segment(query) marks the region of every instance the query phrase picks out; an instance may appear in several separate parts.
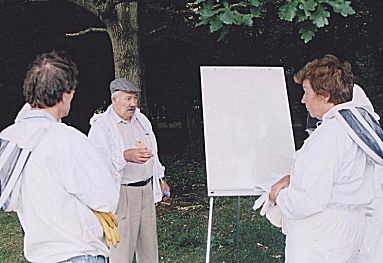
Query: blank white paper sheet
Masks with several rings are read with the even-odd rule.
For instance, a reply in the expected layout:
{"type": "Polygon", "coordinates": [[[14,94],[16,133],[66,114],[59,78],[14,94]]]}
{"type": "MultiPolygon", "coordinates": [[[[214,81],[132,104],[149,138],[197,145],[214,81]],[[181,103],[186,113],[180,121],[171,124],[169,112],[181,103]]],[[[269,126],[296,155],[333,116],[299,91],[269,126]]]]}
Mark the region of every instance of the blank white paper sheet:
{"type": "Polygon", "coordinates": [[[255,187],[268,176],[283,175],[290,174],[295,150],[284,72],[282,67],[223,67],[205,66],[200,68],[201,80],[203,114],[208,196],[237,196],[256,195],[255,187]]]}

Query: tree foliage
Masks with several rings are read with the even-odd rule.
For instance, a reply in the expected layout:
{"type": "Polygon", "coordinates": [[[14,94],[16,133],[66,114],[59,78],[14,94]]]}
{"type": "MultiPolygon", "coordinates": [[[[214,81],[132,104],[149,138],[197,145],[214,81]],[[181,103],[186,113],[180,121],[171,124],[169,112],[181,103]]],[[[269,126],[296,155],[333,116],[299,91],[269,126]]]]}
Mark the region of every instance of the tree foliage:
{"type": "Polygon", "coordinates": [[[345,17],[355,14],[354,10],[351,6],[351,1],[343,0],[278,0],[276,1],[264,0],[197,0],[191,4],[191,9],[197,14],[199,21],[198,26],[204,25],[208,26],[211,33],[216,32],[220,32],[219,40],[222,40],[229,31],[236,26],[243,26],[252,27],[257,19],[261,19],[269,10],[269,3],[278,6],[278,19],[293,23],[297,26],[301,39],[306,43],[312,40],[318,30],[328,25],[331,14],[336,14],[345,17]]]}

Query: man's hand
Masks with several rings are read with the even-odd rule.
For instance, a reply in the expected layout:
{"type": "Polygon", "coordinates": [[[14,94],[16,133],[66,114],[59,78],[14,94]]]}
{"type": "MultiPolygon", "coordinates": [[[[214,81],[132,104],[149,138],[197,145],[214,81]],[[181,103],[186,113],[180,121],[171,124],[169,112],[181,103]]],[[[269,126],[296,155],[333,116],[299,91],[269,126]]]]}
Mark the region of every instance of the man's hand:
{"type": "Polygon", "coordinates": [[[124,159],[128,162],[136,163],[138,164],[142,164],[154,156],[152,152],[146,148],[131,148],[133,149],[128,149],[124,151],[124,159]]]}
{"type": "Polygon", "coordinates": [[[110,212],[102,212],[94,210],[93,211],[94,213],[100,222],[103,228],[105,239],[106,244],[110,249],[110,242],[116,248],[117,244],[120,240],[117,228],[118,224],[116,219],[114,215],[110,212]]]}
{"type": "Polygon", "coordinates": [[[271,188],[271,191],[269,197],[271,201],[275,203],[278,195],[281,190],[289,186],[290,180],[290,175],[286,175],[274,184],[273,185],[271,188]]]}
{"type": "Polygon", "coordinates": [[[161,191],[163,195],[163,197],[162,201],[167,202],[169,199],[170,201],[170,188],[166,181],[161,179],[160,182],[161,191]]]}

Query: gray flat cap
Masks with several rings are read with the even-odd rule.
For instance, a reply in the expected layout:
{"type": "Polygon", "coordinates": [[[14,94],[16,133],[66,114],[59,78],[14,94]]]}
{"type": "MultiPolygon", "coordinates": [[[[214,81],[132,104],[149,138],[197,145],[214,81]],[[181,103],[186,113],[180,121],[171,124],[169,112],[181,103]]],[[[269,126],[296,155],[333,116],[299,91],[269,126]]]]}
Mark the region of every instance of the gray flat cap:
{"type": "Polygon", "coordinates": [[[114,79],[110,84],[110,88],[111,94],[117,91],[134,92],[139,92],[142,90],[138,87],[132,82],[124,78],[114,79]]]}

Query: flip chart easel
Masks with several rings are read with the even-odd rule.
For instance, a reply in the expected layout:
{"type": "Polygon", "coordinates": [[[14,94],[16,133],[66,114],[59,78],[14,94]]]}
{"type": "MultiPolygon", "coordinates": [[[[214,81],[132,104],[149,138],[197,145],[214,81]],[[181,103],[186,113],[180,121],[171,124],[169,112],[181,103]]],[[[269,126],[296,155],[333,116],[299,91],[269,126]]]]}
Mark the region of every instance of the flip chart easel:
{"type": "Polygon", "coordinates": [[[239,205],[239,196],[253,196],[258,195],[257,187],[266,177],[278,174],[284,175],[289,173],[292,165],[292,157],[295,151],[287,93],[283,67],[210,67],[200,67],[204,126],[204,130],[208,194],[210,201],[206,261],[209,262],[210,254],[210,247],[214,196],[237,196],[239,205]]]}

